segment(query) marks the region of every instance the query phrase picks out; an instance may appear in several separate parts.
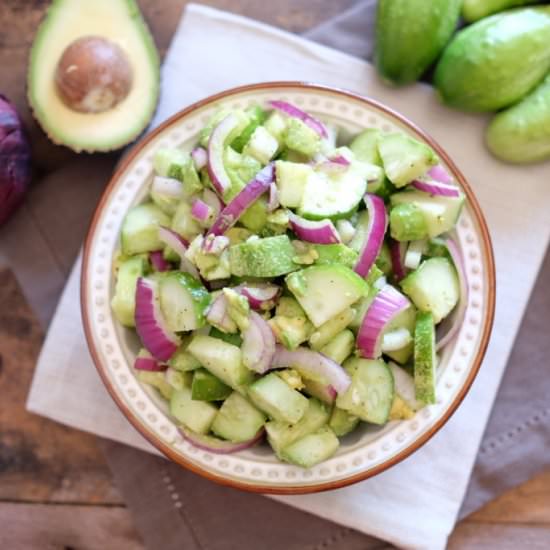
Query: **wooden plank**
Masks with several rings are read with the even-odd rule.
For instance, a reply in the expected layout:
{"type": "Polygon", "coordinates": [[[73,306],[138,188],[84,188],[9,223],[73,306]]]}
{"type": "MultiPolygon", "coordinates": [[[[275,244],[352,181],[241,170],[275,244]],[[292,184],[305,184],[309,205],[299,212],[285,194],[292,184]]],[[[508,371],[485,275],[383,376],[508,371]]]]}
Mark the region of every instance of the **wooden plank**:
{"type": "Polygon", "coordinates": [[[130,513],[125,508],[115,507],[78,506],[0,503],[0,523],[2,530],[0,537],[3,548],[14,550],[40,549],[45,550],[92,550],[105,549],[128,550],[144,550],[144,546],[134,528],[130,513]]]}
{"type": "Polygon", "coordinates": [[[36,319],[27,305],[10,270],[2,269],[0,273],[0,392],[2,399],[0,415],[0,500],[11,500],[92,503],[121,503],[121,498],[113,484],[110,472],[93,436],[71,429],[25,411],[25,403],[34,367],[43,339],[43,334],[36,319]]]}
{"type": "Polygon", "coordinates": [[[536,526],[492,524],[464,521],[455,530],[449,540],[448,550],[464,550],[468,549],[483,550],[548,550],[550,546],[550,525],[536,526]]]}

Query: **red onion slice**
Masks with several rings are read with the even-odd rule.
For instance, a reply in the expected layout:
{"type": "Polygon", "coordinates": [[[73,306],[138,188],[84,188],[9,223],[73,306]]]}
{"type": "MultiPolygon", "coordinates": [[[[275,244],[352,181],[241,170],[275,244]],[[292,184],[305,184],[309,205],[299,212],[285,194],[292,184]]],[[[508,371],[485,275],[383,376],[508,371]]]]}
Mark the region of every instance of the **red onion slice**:
{"type": "Polygon", "coordinates": [[[406,297],[390,285],[387,285],[380,290],[366,312],[357,335],[357,346],[360,352],[361,356],[370,359],[375,359],[381,356],[381,349],[383,333],[389,322],[397,315],[405,309],[410,307],[410,302],[406,297]]]}
{"type": "Polygon", "coordinates": [[[258,443],[262,438],[265,432],[263,426],[254,437],[247,441],[235,443],[227,441],[211,436],[196,433],[184,426],[180,425],[178,429],[185,440],[194,446],[202,450],[216,454],[231,454],[248,448],[258,443]]]}
{"type": "Polygon", "coordinates": [[[407,269],[404,264],[405,256],[408,244],[407,242],[401,242],[391,239],[389,241],[390,255],[392,263],[392,269],[395,281],[398,282],[404,278],[407,273],[407,269]]]}
{"type": "Polygon", "coordinates": [[[168,361],[177,349],[179,344],[179,340],[176,335],[167,328],[161,313],[157,297],[157,284],[153,281],[140,277],[137,282],[136,289],[136,303],[135,316],[136,330],[144,347],[152,356],[161,361],[168,361]]]}
{"type": "Polygon", "coordinates": [[[458,303],[451,315],[444,319],[437,328],[436,333],[436,350],[439,350],[449,343],[457,334],[462,324],[467,306],[469,289],[468,285],[468,281],[461,252],[454,240],[448,237],[445,241],[448,251],[455,266],[458,275],[460,295],[458,303]]]}
{"type": "Polygon", "coordinates": [[[200,281],[200,275],[197,269],[189,259],[185,257],[189,243],[176,232],[163,226],[160,226],[158,235],[161,241],[163,242],[177,253],[180,257],[180,270],[188,273],[200,281]]]}
{"type": "Polygon", "coordinates": [[[270,367],[275,351],[276,341],[273,333],[269,325],[258,313],[251,311],[249,315],[249,325],[247,329],[242,332],[242,360],[244,365],[248,368],[261,374],[265,373],[270,367]]]}
{"type": "Polygon", "coordinates": [[[442,165],[436,165],[430,169],[427,173],[429,177],[436,181],[447,184],[453,183],[453,179],[450,175],[442,165]]]}
{"type": "Polygon", "coordinates": [[[288,211],[288,215],[291,228],[294,232],[301,240],[318,244],[332,244],[341,242],[340,236],[331,220],[327,219],[316,221],[307,220],[288,211]]]}
{"type": "Polygon", "coordinates": [[[194,148],[191,153],[191,156],[193,160],[196,170],[199,171],[207,165],[208,159],[208,155],[205,149],[201,147],[194,148]]]}
{"type": "Polygon", "coordinates": [[[275,182],[274,181],[270,184],[269,191],[269,197],[267,207],[267,212],[272,212],[277,209],[280,205],[279,199],[278,192],[275,182]]]}
{"type": "Polygon", "coordinates": [[[410,184],[418,190],[436,196],[456,198],[460,196],[459,188],[454,185],[443,183],[431,179],[429,180],[415,180],[410,184]]]}
{"type": "Polygon", "coordinates": [[[322,122],[295,106],[287,102],[278,100],[273,100],[268,102],[273,108],[282,112],[291,117],[299,119],[307,125],[323,138],[328,138],[328,131],[322,122]]]}
{"type": "Polygon", "coordinates": [[[268,283],[248,283],[237,286],[234,290],[247,298],[251,308],[255,310],[266,311],[271,309],[275,306],[282,291],[280,287],[276,285],[268,283]]]}
{"type": "Polygon", "coordinates": [[[340,365],[321,353],[303,347],[299,347],[295,350],[289,350],[278,344],[272,361],[271,368],[286,368],[290,367],[295,369],[306,378],[309,378],[316,381],[322,380],[333,387],[338,394],[344,393],[352,382],[347,372],[340,365]]]}
{"type": "Polygon", "coordinates": [[[155,176],[152,183],[151,188],[152,192],[161,196],[176,199],[181,199],[184,195],[183,184],[178,180],[171,178],[164,177],[160,176],[155,176]]]}
{"type": "Polygon", "coordinates": [[[210,324],[227,333],[233,333],[237,331],[237,327],[234,321],[229,315],[227,308],[228,304],[225,294],[222,292],[217,296],[209,307],[206,313],[206,319],[210,324]]]}
{"type": "Polygon", "coordinates": [[[268,190],[271,184],[274,180],[275,174],[274,164],[270,163],[256,174],[256,175],[229,203],[221,212],[210,229],[208,234],[218,235],[222,235],[237,222],[240,217],[253,202],[261,195],[268,190]]]}
{"type": "Polygon", "coordinates": [[[159,363],[156,359],[151,356],[138,355],[135,360],[134,365],[134,369],[139,370],[154,372],[161,372],[167,370],[167,365],[159,363]]]}
{"type": "Polygon", "coordinates": [[[204,189],[202,195],[202,199],[212,210],[214,214],[214,217],[217,217],[223,208],[224,204],[219,198],[212,190],[208,189],[204,189]]]}
{"type": "Polygon", "coordinates": [[[210,178],[217,192],[222,196],[231,186],[231,181],[225,169],[224,160],[224,150],[229,137],[241,123],[239,117],[234,113],[230,113],[214,128],[209,139],[208,148],[208,155],[207,167],[210,178]]]}
{"type": "Polygon", "coordinates": [[[194,199],[191,209],[191,213],[193,218],[202,223],[206,223],[211,215],[213,210],[205,202],[200,199],[194,199]]]}
{"type": "Polygon", "coordinates": [[[361,277],[366,277],[379,254],[383,243],[388,221],[388,217],[383,199],[376,195],[367,193],[364,199],[369,215],[364,242],[360,252],[358,261],[354,269],[361,277]]]}
{"type": "Polygon", "coordinates": [[[154,270],[158,272],[162,272],[167,271],[171,269],[171,265],[165,259],[162,251],[153,251],[149,253],[149,260],[154,270]]]}

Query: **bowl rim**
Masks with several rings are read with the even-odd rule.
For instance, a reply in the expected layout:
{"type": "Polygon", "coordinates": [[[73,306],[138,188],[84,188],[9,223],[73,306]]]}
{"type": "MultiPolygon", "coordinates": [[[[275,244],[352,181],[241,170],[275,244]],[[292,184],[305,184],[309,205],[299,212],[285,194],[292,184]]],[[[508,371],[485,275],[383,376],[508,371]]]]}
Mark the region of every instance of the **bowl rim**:
{"type": "Polygon", "coordinates": [[[233,87],[195,102],[171,116],[136,143],[120,162],[107,184],[95,209],[84,242],[80,289],[81,313],[86,340],[94,365],[111,397],[132,426],[150,443],[176,464],[219,484],[254,493],[288,495],[313,493],[342,488],[367,479],[379,474],[402,461],[418,450],[434,436],[452,416],[470,389],[478,373],[489,342],[494,320],[496,296],[496,274],[492,242],[484,215],[473,191],[465,177],[442,147],[426,132],[398,112],[367,96],[341,88],[300,81],[272,81],[233,87]],[[88,267],[92,242],[102,209],[109,199],[111,190],[130,164],[152,140],[177,121],[197,109],[240,93],[261,90],[283,88],[307,89],[334,94],[363,103],[393,119],[412,130],[434,149],[438,155],[449,168],[464,190],[475,220],[479,227],[479,235],[486,253],[488,287],[487,292],[487,308],[478,350],[472,362],[470,373],[457,395],[441,418],[425,433],[396,455],[372,468],[342,479],[307,485],[297,485],[281,487],[243,482],[216,474],[189,461],[167,444],[146,429],[119,397],[106,373],[95,345],[88,313],[88,267]]]}

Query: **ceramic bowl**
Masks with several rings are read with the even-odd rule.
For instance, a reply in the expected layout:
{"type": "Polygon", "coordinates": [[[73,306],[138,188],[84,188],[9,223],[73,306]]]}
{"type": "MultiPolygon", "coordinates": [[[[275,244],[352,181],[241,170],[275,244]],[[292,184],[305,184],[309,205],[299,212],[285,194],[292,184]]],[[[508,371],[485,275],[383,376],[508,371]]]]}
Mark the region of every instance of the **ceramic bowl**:
{"type": "Polygon", "coordinates": [[[395,465],[427,442],[447,421],[459,405],[476,377],[488,342],[493,319],[495,299],[495,279],[493,253],[485,220],[472,190],[449,156],[437,143],[404,117],[375,101],[346,91],[310,84],[294,82],[277,82],[245,86],[229,90],[193,104],[172,117],[144,138],[125,158],[108,185],[96,210],[85,245],[81,287],[82,312],[86,335],[93,360],[105,385],[122,412],[147,440],[173,461],[205,477],[223,484],[256,492],[286,494],[307,493],[342,487],[371,477],[395,465]],[[340,448],[334,457],[310,469],[304,469],[278,461],[267,444],[229,455],[217,455],[196,448],[182,439],[175,423],[154,392],[138,382],[131,367],[139,346],[135,334],[119,325],[114,319],[109,305],[113,292],[113,258],[119,246],[119,231],[127,210],[145,198],[152,175],[152,162],[155,151],[160,147],[171,146],[190,150],[196,142],[198,133],[209,117],[220,106],[240,108],[256,103],[264,104],[271,99],[286,100],[339,127],[343,133],[351,135],[371,126],[386,132],[399,130],[429,144],[466,193],[467,200],[456,228],[456,238],[461,248],[469,283],[469,294],[465,319],[456,338],[443,351],[438,369],[437,403],[421,410],[410,420],[392,422],[381,428],[363,426],[342,440],[340,448]]]}

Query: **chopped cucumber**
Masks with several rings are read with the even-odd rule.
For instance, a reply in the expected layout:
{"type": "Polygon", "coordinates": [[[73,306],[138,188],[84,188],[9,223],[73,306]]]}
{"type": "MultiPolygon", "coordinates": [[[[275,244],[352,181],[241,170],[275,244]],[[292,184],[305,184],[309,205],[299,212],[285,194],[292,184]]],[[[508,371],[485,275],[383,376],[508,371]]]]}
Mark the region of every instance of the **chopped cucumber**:
{"type": "Polygon", "coordinates": [[[276,181],[279,199],[281,205],[289,208],[296,208],[300,206],[307,181],[309,177],[316,177],[312,167],[307,164],[297,163],[280,160],[276,160],[275,166],[276,181]]]}
{"type": "Polygon", "coordinates": [[[334,406],[329,422],[329,426],[338,437],[346,435],[355,429],[359,423],[360,419],[347,411],[334,406]]]}
{"type": "Polygon", "coordinates": [[[381,135],[380,129],[370,128],[363,131],[353,139],[349,147],[358,160],[371,163],[382,167],[382,160],[378,151],[378,141],[381,135]]]}
{"type": "Polygon", "coordinates": [[[234,442],[240,442],[249,440],[253,438],[264,424],[266,420],[266,416],[255,407],[244,397],[237,392],[233,392],[225,401],[217,413],[212,426],[212,432],[224,439],[234,442]]]}
{"type": "Polygon", "coordinates": [[[318,351],[330,341],[335,336],[346,328],[352,321],[355,318],[356,310],[348,308],[327,321],[317,328],[311,335],[309,339],[310,348],[318,351]]]}
{"type": "Polygon", "coordinates": [[[180,235],[185,239],[190,242],[198,235],[202,233],[203,229],[199,223],[194,219],[191,213],[191,207],[189,203],[183,201],[179,203],[171,223],[165,224],[166,225],[170,225],[171,229],[180,235]]]}
{"type": "Polygon", "coordinates": [[[243,154],[251,156],[263,164],[267,164],[273,157],[276,153],[279,147],[278,141],[262,126],[258,126],[253,132],[243,150],[243,154]]]}
{"type": "Polygon", "coordinates": [[[352,353],[355,347],[355,335],[349,330],[344,330],[335,336],[319,350],[320,352],[334,361],[339,364],[342,364],[352,353]]]}
{"type": "Polygon", "coordinates": [[[195,370],[201,367],[200,362],[192,355],[187,350],[188,345],[191,340],[190,336],[186,336],[178,349],[168,361],[169,366],[179,371],[186,372],[195,370]]]}
{"type": "Polygon", "coordinates": [[[358,261],[358,253],[344,244],[336,243],[338,244],[324,244],[326,245],[315,244],[314,248],[318,255],[318,257],[315,261],[315,265],[332,264],[340,264],[352,269],[358,261]]]}
{"type": "Polygon", "coordinates": [[[223,340],[223,341],[238,347],[240,347],[242,343],[242,337],[237,333],[226,333],[221,331],[214,326],[210,331],[209,336],[223,340]]]}
{"type": "Polygon", "coordinates": [[[285,280],[289,289],[294,295],[314,325],[318,327],[343,311],[361,298],[368,294],[369,286],[362,278],[349,268],[337,264],[335,265],[323,265],[309,267],[287,276],[285,280]]]}
{"type": "Polygon", "coordinates": [[[161,394],[164,399],[169,400],[174,392],[174,388],[169,384],[165,377],[164,372],[159,372],[139,370],[140,371],[135,371],[137,379],[141,382],[149,385],[156,389],[161,394]]]}
{"type": "Polygon", "coordinates": [[[164,373],[165,379],[175,390],[179,390],[185,387],[191,387],[192,374],[188,372],[182,372],[175,369],[170,366],[164,373]]]}
{"type": "Polygon", "coordinates": [[[390,230],[392,238],[398,241],[413,241],[426,238],[428,234],[428,226],[422,210],[414,203],[405,202],[405,203],[396,204],[391,210],[390,215],[390,230]]]}
{"type": "Polygon", "coordinates": [[[263,124],[267,117],[267,113],[260,106],[256,105],[249,108],[245,111],[249,118],[250,122],[237,138],[235,138],[231,144],[231,147],[236,151],[240,153],[256,129],[262,124],[263,124]]]}
{"type": "Polygon", "coordinates": [[[288,149],[292,150],[307,156],[307,157],[311,157],[320,150],[321,144],[321,138],[316,132],[299,119],[293,118],[289,118],[286,122],[286,129],[283,137],[284,143],[288,149]]]}
{"type": "Polygon", "coordinates": [[[308,406],[308,402],[307,398],[297,391],[291,388],[287,383],[274,373],[269,373],[256,381],[248,388],[248,395],[256,406],[265,412],[273,419],[289,423],[294,424],[300,420],[304,414],[308,406]]]}
{"type": "Polygon", "coordinates": [[[339,446],[339,441],[335,434],[328,426],[324,426],[319,430],[296,441],[284,449],[281,453],[281,458],[288,462],[305,468],[309,468],[326,460],[335,454],[339,446]]]}
{"type": "Polygon", "coordinates": [[[436,366],[437,360],[435,350],[435,332],[434,319],[431,313],[425,312],[418,312],[415,333],[414,368],[414,376],[416,399],[421,402],[427,404],[434,404],[436,401],[436,366]]]}
{"type": "Polygon", "coordinates": [[[436,324],[449,314],[458,302],[460,294],[459,284],[456,270],[449,260],[445,258],[439,257],[428,259],[422,262],[418,269],[412,272],[403,279],[400,284],[403,291],[414,303],[419,310],[426,312],[431,312],[436,324]]]}
{"type": "Polygon", "coordinates": [[[215,376],[205,369],[200,368],[200,369],[194,371],[191,389],[193,400],[210,401],[218,401],[226,399],[232,392],[231,388],[225,384],[215,376]]]}
{"type": "Polygon", "coordinates": [[[268,116],[264,124],[264,127],[280,142],[282,142],[286,131],[287,123],[287,118],[278,111],[274,110],[268,116]]]}
{"type": "Polygon", "coordinates": [[[203,401],[193,401],[191,391],[188,387],[184,387],[173,392],[170,401],[170,412],[177,420],[194,431],[201,434],[206,434],[210,429],[218,410],[215,406],[210,403],[203,401]]]}
{"type": "MultiPolygon", "coordinates": [[[[403,310],[388,323],[384,332],[384,337],[389,334],[399,330],[406,330],[408,334],[413,335],[416,322],[416,309],[412,304],[403,310]]],[[[398,363],[403,364],[407,363],[413,354],[414,346],[414,340],[409,340],[408,342],[398,349],[387,349],[382,352],[386,355],[398,363]]]]}
{"type": "Polygon", "coordinates": [[[159,226],[166,226],[170,225],[170,219],[159,207],[152,203],[144,203],[130,209],[124,220],[121,231],[121,238],[122,252],[127,255],[131,255],[158,250],[164,248],[164,243],[159,239],[158,232],[159,226]]]}
{"type": "Polygon", "coordinates": [[[114,296],[111,301],[111,307],[118,321],[125,326],[130,327],[135,327],[135,299],[136,287],[138,278],[144,276],[148,269],[148,263],[145,256],[139,255],[128,259],[122,262],[118,270],[114,296]]]}

